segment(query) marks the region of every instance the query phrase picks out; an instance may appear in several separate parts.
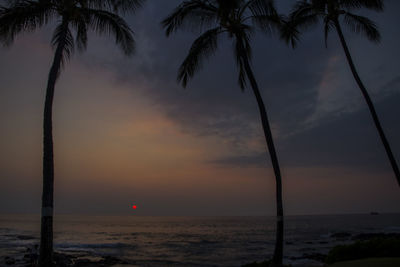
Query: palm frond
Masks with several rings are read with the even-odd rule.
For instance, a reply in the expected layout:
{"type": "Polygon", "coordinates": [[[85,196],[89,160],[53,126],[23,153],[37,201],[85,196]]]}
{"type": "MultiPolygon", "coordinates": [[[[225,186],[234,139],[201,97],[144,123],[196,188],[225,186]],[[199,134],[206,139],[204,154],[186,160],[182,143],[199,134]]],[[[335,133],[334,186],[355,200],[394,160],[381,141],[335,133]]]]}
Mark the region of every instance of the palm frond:
{"type": "Polygon", "coordinates": [[[312,27],[316,25],[322,15],[314,13],[311,13],[303,16],[298,15],[292,16],[287,20],[283,19],[280,29],[280,37],[288,44],[292,45],[293,48],[295,48],[300,40],[301,31],[312,27]]]}
{"type": "Polygon", "coordinates": [[[289,17],[291,20],[302,17],[313,15],[316,13],[324,13],[323,9],[321,9],[319,4],[315,4],[315,1],[311,2],[304,0],[300,1],[297,1],[291,11],[289,15],[289,17]]]}
{"type": "Polygon", "coordinates": [[[288,18],[287,22],[290,28],[294,28],[297,30],[306,29],[317,24],[320,18],[324,18],[325,14],[324,9],[320,7],[319,3],[315,4],[314,1],[312,5],[309,1],[299,1],[295,6],[288,18]]]}
{"type": "Polygon", "coordinates": [[[324,36],[325,46],[327,49],[328,45],[328,39],[329,33],[334,27],[334,22],[327,17],[324,20],[324,36]]]}
{"type": "Polygon", "coordinates": [[[243,92],[246,87],[247,86],[246,73],[243,61],[240,58],[238,61],[237,59],[238,73],[238,84],[243,92]]]}
{"type": "Polygon", "coordinates": [[[28,32],[33,31],[45,24],[51,19],[55,12],[52,5],[50,1],[28,1],[24,0],[22,1],[18,1],[10,2],[9,7],[0,6],[0,40],[6,45],[10,45],[13,41],[16,35],[22,32],[28,32]]]}
{"type": "Polygon", "coordinates": [[[90,9],[84,9],[85,14],[88,18],[89,22],[89,27],[99,34],[105,34],[114,36],[116,44],[120,46],[123,51],[126,55],[130,55],[134,53],[135,47],[135,42],[133,37],[133,33],[125,21],[119,16],[110,12],[104,10],[90,9]]]}
{"type": "Polygon", "coordinates": [[[238,76],[238,82],[241,89],[244,90],[246,87],[246,72],[244,67],[243,56],[247,57],[247,58],[250,63],[252,57],[251,40],[251,36],[248,34],[244,34],[240,36],[236,36],[235,41],[235,46],[234,50],[236,61],[238,68],[239,71],[238,76]]]}
{"type": "Polygon", "coordinates": [[[293,22],[289,20],[283,19],[281,25],[282,25],[280,28],[280,38],[286,42],[287,44],[292,46],[292,48],[296,48],[297,45],[300,40],[300,33],[296,26],[293,22]]]}
{"type": "Polygon", "coordinates": [[[241,35],[240,38],[241,39],[242,39],[244,43],[244,48],[246,52],[246,55],[249,61],[251,61],[252,57],[252,49],[251,44],[252,32],[252,28],[249,26],[248,26],[244,29],[242,37],[241,35]]]}
{"type": "Polygon", "coordinates": [[[53,34],[52,41],[53,50],[54,49],[56,49],[59,44],[62,44],[63,46],[61,62],[61,66],[63,67],[71,57],[73,55],[74,49],[74,39],[72,34],[68,26],[69,25],[64,25],[64,23],[60,23],[56,28],[53,34]]]}
{"type": "Polygon", "coordinates": [[[210,56],[216,51],[218,43],[218,37],[221,32],[221,28],[217,27],[207,31],[204,33],[194,41],[187,56],[182,64],[179,69],[178,76],[178,81],[182,83],[183,87],[186,87],[188,80],[194,76],[195,72],[201,68],[203,60],[210,56]]]}
{"type": "Polygon", "coordinates": [[[376,42],[380,42],[381,37],[376,25],[373,21],[363,16],[356,15],[348,12],[346,12],[344,16],[344,22],[347,24],[351,31],[352,31],[359,34],[363,34],[371,41],[376,42]]]}
{"type": "Polygon", "coordinates": [[[244,1],[245,0],[216,0],[214,1],[216,5],[218,10],[217,11],[218,15],[221,19],[222,21],[226,21],[226,19],[230,18],[232,14],[239,15],[238,13],[244,1]]]}
{"type": "Polygon", "coordinates": [[[87,46],[88,37],[87,36],[87,30],[88,32],[87,26],[89,23],[89,18],[83,14],[81,12],[80,15],[75,17],[71,22],[71,26],[75,29],[76,33],[76,37],[75,40],[78,50],[82,52],[82,51],[86,50],[87,46]]]}
{"type": "MultiPolygon", "coordinates": [[[[133,13],[137,11],[138,9],[142,7],[145,2],[145,0],[108,0],[113,8],[113,11],[117,13],[122,12],[122,13],[126,13],[128,12],[133,13]]],[[[105,0],[100,0],[103,1],[105,0]]]]}
{"type": "Polygon", "coordinates": [[[262,32],[268,34],[272,34],[278,30],[282,27],[283,20],[283,16],[276,15],[271,16],[265,15],[263,15],[251,16],[252,22],[252,23],[262,30],[262,32]]]}
{"type": "Polygon", "coordinates": [[[273,0],[249,0],[242,6],[241,15],[247,10],[245,9],[249,9],[253,16],[259,16],[263,15],[270,16],[278,16],[277,11],[273,0]]]}
{"type": "Polygon", "coordinates": [[[340,3],[342,7],[349,9],[356,9],[365,8],[377,11],[382,11],[384,7],[384,5],[383,0],[342,0],[341,3],[340,3]]]}
{"type": "Polygon", "coordinates": [[[206,26],[209,26],[216,22],[218,14],[217,9],[207,1],[199,0],[192,0],[190,1],[186,1],[181,4],[167,17],[161,22],[166,31],[166,35],[168,36],[180,28],[185,26],[189,26],[191,28],[197,28],[201,30],[206,26]]]}
{"type": "Polygon", "coordinates": [[[305,2],[309,2],[311,3],[313,8],[316,12],[320,12],[325,13],[327,10],[327,6],[331,3],[335,4],[334,5],[341,1],[341,0],[337,1],[339,0],[302,0],[305,2]]]}
{"type": "Polygon", "coordinates": [[[129,12],[133,13],[137,11],[138,9],[142,7],[146,0],[75,0],[75,6],[80,6],[78,7],[86,8],[99,9],[115,13],[125,13],[129,12]]]}
{"type": "Polygon", "coordinates": [[[325,18],[324,4],[327,0],[316,0],[312,1],[303,0],[297,1],[288,17],[282,19],[280,30],[280,38],[284,40],[288,44],[295,48],[300,40],[300,35],[302,30],[305,30],[317,24],[319,20],[325,18]]]}
{"type": "Polygon", "coordinates": [[[262,32],[269,34],[273,33],[277,29],[281,27],[283,16],[279,15],[275,7],[273,0],[251,0],[246,3],[251,14],[252,23],[262,30],[262,32]]]}

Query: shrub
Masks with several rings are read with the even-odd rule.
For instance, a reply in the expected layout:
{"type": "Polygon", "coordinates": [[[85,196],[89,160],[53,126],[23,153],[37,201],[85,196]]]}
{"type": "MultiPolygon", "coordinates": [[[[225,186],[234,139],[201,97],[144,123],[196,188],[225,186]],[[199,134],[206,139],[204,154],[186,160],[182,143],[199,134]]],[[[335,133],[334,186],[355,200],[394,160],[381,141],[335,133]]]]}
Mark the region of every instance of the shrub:
{"type": "Polygon", "coordinates": [[[389,238],[376,238],[366,241],[357,241],[356,243],[348,245],[342,245],[334,247],[329,253],[326,259],[326,263],[332,263],[340,261],[346,261],[366,258],[389,257],[400,257],[400,239],[391,237],[389,238]]]}

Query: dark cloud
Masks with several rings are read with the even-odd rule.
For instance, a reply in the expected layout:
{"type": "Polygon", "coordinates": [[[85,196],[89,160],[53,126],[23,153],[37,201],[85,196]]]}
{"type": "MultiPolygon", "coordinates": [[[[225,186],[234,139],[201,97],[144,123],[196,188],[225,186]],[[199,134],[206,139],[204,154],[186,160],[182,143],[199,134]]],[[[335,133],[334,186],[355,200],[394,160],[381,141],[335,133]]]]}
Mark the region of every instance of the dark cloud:
{"type": "MultiPolygon", "coordinates": [[[[371,122],[349,69],[335,31],[330,34],[328,50],[324,45],[324,39],[321,27],[315,27],[312,31],[305,33],[299,46],[295,51],[291,49],[275,36],[266,37],[259,34],[254,38],[253,65],[276,136],[277,146],[283,162],[287,165],[350,165],[378,167],[386,164],[381,161],[382,148],[379,143],[374,146],[367,145],[377,139],[371,122]],[[338,88],[331,94],[335,102],[320,115],[318,108],[326,106],[319,97],[322,79],[329,71],[334,73],[338,88]],[[331,58],[337,58],[338,62],[334,67],[330,66],[331,58]],[[311,124],[307,122],[314,117],[311,124]]],[[[131,85],[133,90],[139,90],[154,101],[155,107],[160,109],[181,126],[182,131],[201,137],[209,135],[216,136],[238,148],[239,153],[224,159],[214,159],[213,163],[237,165],[265,165],[266,154],[245,146],[249,140],[255,139],[264,146],[257,105],[250,89],[241,92],[237,84],[237,71],[233,55],[231,42],[227,39],[222,41],[216,55],[205,62],[202,69],[189,84],[187,89],[183,89],[176,81],[177,70],[198,33],[178,33],[167,39],[159,22],[181,1],[148,1],[143,10],[129,19],[135,31],[138,42],[137,56],[128,60],[117,54],[114,58],[97,56],[99,51],[94,51],[83,59],[86,64],[97,64],[101,62],[106,66],[117,70],[119,81],[131,85]]],[[[397,106],[388,104],[399,90],[398,63],[392,56],[395,47],[400,44],[398,37],[394,37],[393,22],[399,20],[395,11],[400,4],[396,1],[387,1],[385,13],[363,12],[377,21],[382,31],[383,39],[381,46],[369,44],[367,40],[345,31],[354,59],[365,82],[371,89],[371,95],[378,101],[379,109],[391,107],[392,112],[387,111],[381,116],[383,121],[395,117],[397,106]]],[[[278,7],[285,12],[289,10],[293,1],[279,1],[278,7]]],[[[385,125],[388,130],[397,132],[397,122],[385,125]]]]}
{"type": "MultiPolygon", "coordinates": [[[[315,166],[332,167],[337,167],[344,166],[358,169],[378,172],[391,170],[387,157],[375,128],[370,117],[369,111],[365,107],[358,111],[339,118],[329,118],[313,128],[302,132],[282,142],[278,142],[277,146],[281,161],[283,167],[311,167],[315,166]]],[[[383,125],[386,126],[386,130],[387,136],[397,157],[400,158],[400,140],[396,137],[400,135],[400,126],[395,114],[390,114],[398,108],[398,104],[400,100],[400,94],[398,93],[384,101],[377,103],[376,108],[381,116],[383,125]]],[[[271,167],[269,156],[266,152],[257,152],[247,155],[235,155],[210,161],[214,164],[225,165],[240,167],[271,167]]]]}

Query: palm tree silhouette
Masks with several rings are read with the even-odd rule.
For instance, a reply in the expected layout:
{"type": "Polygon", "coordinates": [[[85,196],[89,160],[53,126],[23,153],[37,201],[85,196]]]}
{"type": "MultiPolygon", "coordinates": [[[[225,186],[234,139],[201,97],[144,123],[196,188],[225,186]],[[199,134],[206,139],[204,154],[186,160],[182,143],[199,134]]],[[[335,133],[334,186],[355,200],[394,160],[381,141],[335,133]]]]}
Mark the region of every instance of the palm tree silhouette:
{"type": "Polygon", "coordinates": [[[32,31],[48,23],[53,19],[57,19],[57,24],[52,37],[52,44],[55,49],[53,61],[48,77],[45,100],[43,130],[43,180],[40,248],[39,266],[53,266],[53,202],[54,180],[54,170],[52,124],[52,109],[55,86],[58,77],[63,66],[73,53],[75,44],[80,51],[86,50],[88,30],[92,30],[100,35],[105,34],[114,36],[116,43],[126,55],[130,55],[134,52],[135,44],[131,30],[125,21],[115,12],[120,11],[133,11],[140,7],[144,0],[121,0],[117,1],[109,0],[18,0],[9,2],[8,6],[0,6],[0,41],[6,45],[11,45],[16,35],[20,33],[32,31]],[[76,38],[74,39],[72,31],[76,31],[76,38]]]}
{"type": "Polygon", "coordinates": [[[340,22],[340,17],[350,31],[365,35],[370,41],[378,43],[382,39],[375,23],[366,17],[354,14],[351,11],[355,9],[365,8],[377,11],[383,11],[383,0],[306,0],[298,1],[289,17],[289,19],[282,28],[282,37],[295,48],[299,38],[299,29],[307,28],[321,20],[324,22],[325,42],[327,46],[327,40],[330,30],[335,29],[338,35],[352,73],[362,93],[367,104],[375,125],[385,149],[398,183],[400,187],[400,171],[388,141],[385,135],[372,101],[357,71],[344,36],[340,22]]]}
{"type": "Polygon", "coordinates": [[[186,58],[183,62],[178,72],[178,81],[182,83],[183,87],[186,87],[188,82],[200,68],[204,60],[212,55],[217,49],[218,45],[218,41],[222,34],[226,34],[234,43],[234,51],[239,72],[239,77],[238,81],[242,90],[246,87],[247,81],[250,82],[251,87],[256,98],[260,114],[266,141],[273,166],[276,180],[277,222],[277,230],[275,250],[272,262],[274,266],[278,266],[282,265],[283,250],[283,213],[281,173],[265,106],[256,80],[251,67],[251,37],[253,29],[257,28],[270,33],[276,28],[280,27],[280,18],[276,11],[273,0],[188,0],[181,4],[166,18],[162,22],[168,36],[179,29],[187,26],[199,28],[203,33],[194,41],[186,58]]]}

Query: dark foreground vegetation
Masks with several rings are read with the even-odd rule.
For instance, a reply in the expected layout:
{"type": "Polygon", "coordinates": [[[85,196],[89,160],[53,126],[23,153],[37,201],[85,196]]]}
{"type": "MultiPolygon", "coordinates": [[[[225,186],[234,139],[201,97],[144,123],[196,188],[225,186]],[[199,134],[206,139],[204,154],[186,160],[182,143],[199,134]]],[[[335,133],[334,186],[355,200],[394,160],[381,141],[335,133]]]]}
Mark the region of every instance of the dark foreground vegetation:
{"type": "MultiPolygon", "coordinates": [[[[320,261],[330,266],[347,266],[399,266],[400,260],[400,234],[396,233],[391,234],[377,233],[373,233],[371,234],[363,234],[357,235],[352,238],[356,242],[346,245],[340,245],[335,247],[326,255],[320,255],[320,261]]],[[[248,264],[242,266],[244,267],[266,267],[270,266],[270,261],[268,260],[259,263],[255,262],[248,264]]],[[[315,256],[309,259],[318,260],[315,256]]],[[[340,233],[343,235],[346,233],[340,233]]]]}
{"type": "Polygon", "coordinates": [[[325,262],[328,263],[333,263],[341,261],[347,261],[368,258],[395,257],[400,257],[400,234],[394,235],[386,235],[382,234],[369,240],[357,241],[354,244],[337,246],[332,249],[327,256],[325,262]]]}

